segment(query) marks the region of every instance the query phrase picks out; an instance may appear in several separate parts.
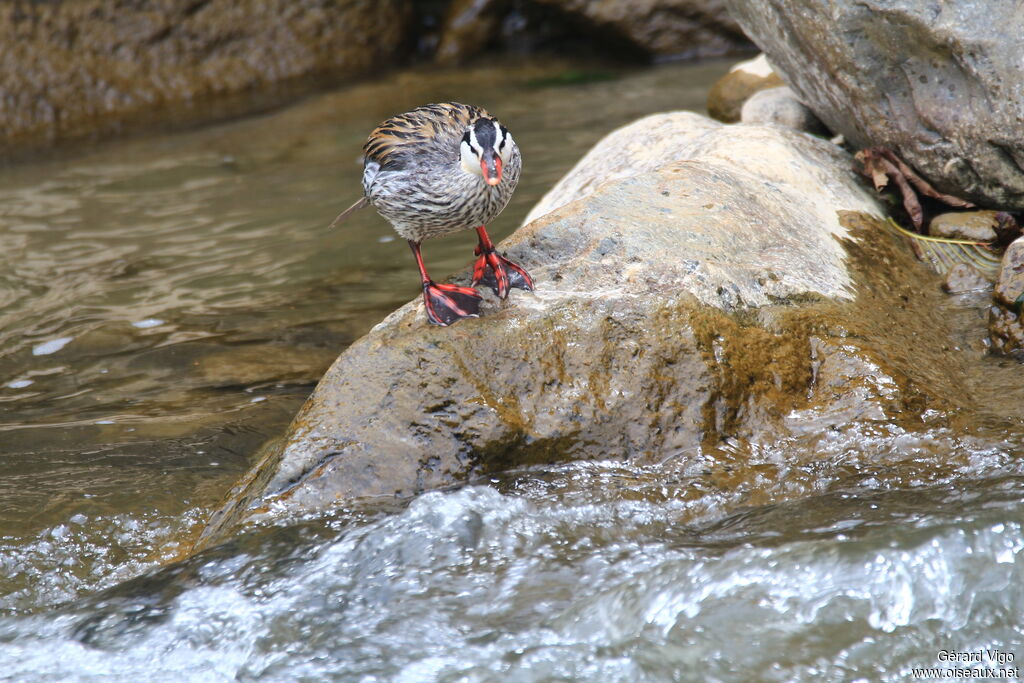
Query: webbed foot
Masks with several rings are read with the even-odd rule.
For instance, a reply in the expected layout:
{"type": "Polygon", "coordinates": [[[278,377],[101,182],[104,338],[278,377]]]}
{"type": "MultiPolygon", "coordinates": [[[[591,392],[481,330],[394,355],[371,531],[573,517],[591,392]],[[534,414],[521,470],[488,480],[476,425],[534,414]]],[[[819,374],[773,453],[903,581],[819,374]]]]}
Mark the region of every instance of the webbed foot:
{"type": "Polygon", "coordinates": [[[438,284],[431,281],[423,282],[424,301],[428,320],[434,325],[447,326],[464,318],[479,317],[479,303],[481,299],[480,294],[474,289],[451,284],[438,284]]]}
{"type": "Polygon", "coordinates": [[[493,247],[486,249],[479,246],[474,250],[477,257],[474,267],[472,285],[476,285],[482,283],[490,287],[500,299],[505,299],[508,295],[509,289],[514,287],[528,291],[533,291],[534,285],[532,278],[526,270],[519,265],[499,255],[493,247]]]}
{"type": "Polygon", "coordinates": [[[532,278],[524,268],[498,254],[483,225],[476,229],[480,240],[474,252],[477,257],[474,266],[472,284],[475,286],[481,282],[491,287],[499,298],[504,299],[508,296],[509,288],[514,287],[533,292],[534,284],[532,278]]]}

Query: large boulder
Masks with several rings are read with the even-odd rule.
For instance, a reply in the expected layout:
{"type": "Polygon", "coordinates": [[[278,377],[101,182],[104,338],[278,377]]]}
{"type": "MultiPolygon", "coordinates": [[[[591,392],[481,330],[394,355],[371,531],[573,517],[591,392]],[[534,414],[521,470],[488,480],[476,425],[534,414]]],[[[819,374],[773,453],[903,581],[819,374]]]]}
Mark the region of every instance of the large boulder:
{"type": "Polygon", "coordinates": [[[435,61],[441,64],[451,65],[465,61],[480,52],[493,40],[508,9],[508,0],[451,0],[442,23],[438,45],[435,52],[435,61]]]}
{"type": "Polygon", "coordinates": [[[564,205],[592,194],[602,185],[612,180],[623,179],[659,169],[674,160],[685,159],[696,140],[702,133],[719,129],[721,125],[704,117],[685,114],[670,116],[652,116],[609,133],[601,142],[590,150],[575,165],[530,211],[524,221],[526,225],[564,205]]]}
{"type": "Polygon", "coordinates": [[[941,190],[991,208],[1024,209],[1024,71],[1021,67],[1020,39],[1024,32],[1024,12],[1015,0],[984,2],[887,0],[726,0],[731,12],[754,42],[766,53],[776,71],[826,125],[856,147],[884,146],[893,150],[941,190]]]}
{"type": "MultiPolygon", "coordinates": [[[[552,209],[514,234],[501,247],[535,276],[537,293],[514,291],[507,302],[486,299],[482,316],[443,329],[427,325],[419,299],[396,311],[348,349],[328,371],[281,443],[271,447],[213,520],[203,539],[209,541],[267,506],[294,511],[317,509],[353,499],[406,497],[512,467],[567,459],[622,458],[651,462],[670,457],[695,457],[703,445],[727,437],[773,440],[795,428],[788,422],[795,409],[836,410],[845,418],[882,409],[868,399],[900,403],[899,386],[876,362],[859,359],[834,317],[810,315],[808,307],[852,306],[856,289],[847,251],[881,209],[851,171],[851,157],[825,141],[774,127],[722,125],[688,112],[647,117],[607,137],[543,201],[552,209]],[[657,166],[648,156],[650,131],[658,131],[665,153],[657,166]]],[[[897,335],[939,336],[908,324],[896,330],[886,319],[882,326],[897,335]]],[[[881,278],[878,285],[887,297],[901,288],[881,278]]],[[[904,248],[884,257],[913,261],[904,248]]],[[[889,234],[878,230],[877,239],[891,247],[889,234]]],[[[911,347],[910,339],[893,342],[897,350],[911,347]]]]}
{"type": "Polygon", "coordinates": [[[205,0],[186,2],[139,0],[113,3],[102,0],[59,0],[48,2],[11,2],[0,5],[0,149],[37,146],[51,141],[93,137],[144,122],[206,119],[265,106],[276,88],[282,98],[305,82],[363,75],[395,60],[404,50],[412,16],[409,0],[323,2],[319,0],[205,0]],[[237,97],[255,92],[264,93],[258,100],[237,97]]]}
{"type": "Polygon", "coordinates": [[[596,51],[606,56],[618,54],[629,57],[668,58],[697,58],[749,51],[752,45],[726,10],[721,0],[532,0],[514,2],[510,0],[451,0],[441,24],[435,59],[444,64],[466,62],[489,45],[501,43],[505,49],[515,51],[583,49],[588,55],[596,51]]]}
{"type": "Polygon", "coordinates": [[[694,58],[714,56],[746,51],[751,48],[749,41],[727,11],[723,0],[532,0],[538,4],[552,7],[578,20],[582,25],[627,42],[655,57],[681,57],[694,58]]]}

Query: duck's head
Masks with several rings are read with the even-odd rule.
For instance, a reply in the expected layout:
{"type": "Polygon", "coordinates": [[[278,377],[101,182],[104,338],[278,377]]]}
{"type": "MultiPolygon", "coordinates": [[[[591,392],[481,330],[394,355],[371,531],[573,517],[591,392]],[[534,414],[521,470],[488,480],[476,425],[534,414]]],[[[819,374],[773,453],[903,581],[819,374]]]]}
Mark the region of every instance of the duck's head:
{"type": "Polygon", "coordinates": [[[488,117],[478,119],[467,128],[460,145],[461,165],[464,171],[481,176],[487,185],[496,186],[501,182],[504,167],[511,157],[515,144],[509,131],[496,120],[488,117]]]}

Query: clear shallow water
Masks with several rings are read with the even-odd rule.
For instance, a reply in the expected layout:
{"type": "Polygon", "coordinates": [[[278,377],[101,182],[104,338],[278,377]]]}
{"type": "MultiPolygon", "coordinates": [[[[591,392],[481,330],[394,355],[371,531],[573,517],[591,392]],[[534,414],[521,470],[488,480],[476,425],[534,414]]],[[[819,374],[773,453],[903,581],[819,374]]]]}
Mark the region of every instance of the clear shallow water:
{"type": "MultiPolygon", "coordinates": [[[[158,569],[184,548],[266,439],[280,435],[324,369],[349,342],[419,291],[415,268],[406,246],[370,211],[332,232],[325,226],[359,194],[358,151],[368,129],[387,116],[427,101],[458,99],[485,104],[509,126],[523,150],[527,169],[512,204],[492,228],[499,239],[513,229],[537,199],[606,131],[648,112],[702,107],[708,85],[727,65],[666,66],[585,83],[563,84],[572,64],[533,64],[466,71],[406,73],[307,100],[285,111],[192,133],[114,144],[80,158],[0,169],[0,672],[16,680],[320,679],[473,680],[907,680],[910,666],[936,666],[939,649],[1000,648],[1022,658],[1020,553],[1024,543],[1019,432],[1003,417],[958,436],[942,424],[916,431],[869,420],[772,447],[730,442],[683,467],[585,463],[514,472],[464,490],[428,494],[403,507],[344,511],[259,529],[189,560],[158,569]]],[[[475,238],[467,234],[427,244],[427,265],[440,276],[468,264],[475,238]]],[[[1013,386],[998,386],[1011,404],[1013,386]]]]}

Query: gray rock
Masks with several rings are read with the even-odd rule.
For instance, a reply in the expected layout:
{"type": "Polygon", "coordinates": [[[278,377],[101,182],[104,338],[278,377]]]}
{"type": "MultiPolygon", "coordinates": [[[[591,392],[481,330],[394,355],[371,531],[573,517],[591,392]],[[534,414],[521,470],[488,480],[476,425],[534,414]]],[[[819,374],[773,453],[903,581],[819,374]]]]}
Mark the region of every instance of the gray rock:
{"type": "Polygon", "coordinates": [[[744,104],[741,110],[741,122],[752,124],[774,124],[813,134],[826,134],[827,130],[813,112],[798,99],[790,88],[783,86],[761,90],[753,94],[744,104]]]}
{"type": "MultiPolygon", "coordinates": [[[[559,184],[560,191],[544,200],[557,209],[525,226],[502,244],[504,252],[531,270],[538,286],[535,295],[515,291],[506,302],[486,299],[482,317],[442,329],[427,325],[418,298],[389,316],[338,358],[296,419],[282,445],[271,450],[238,488],[203,537],[207,541],[269,504],[280,510],[320,509],[338,500],[405,497],[512,467],[570,459],[627,458],[643,462],[695,451],[714,434],[765,435],[789,428],[782,417],[807,400],[813,368],[861,368],[872,376],[862,389],[871,394],[877,384],[878,364],[857,359],[829,364],[823,358],[852,353],[848,342],[834,341],[804,317],[803,305],[853,301],[855,289],[843,244],[855,241],[851,226],[882,214],[879,205],[850,172],[851,158],[829,143],[775,127],[723,126],[686,112],[647,117],[607,137],[588,156],[613,162],[637,154],[652,129],[661,131],[665,148],[678,151],[660,167],[604,182],[608,166],[581,166],[559,184]]],[[[851,405],[828,385],[820,398],[844,415],[882,409],[851,405]]]]}
{"type": "Polygon", "coordinates": [[[207,120],[266,108],[269,100],[238,96],[279,89],[278,101],[291,101],[303,81],[312,86],[312,78],[361,76],[399,59],[412,21],[410,0],[328,3],[317,0],[206,0],[199,2],[56,0],[56,1],[0,3],[0,103],[0,149],[24,149],[64,140],[93,138],[142,124],[207,120]]]}
{"type": "Polygon", "coordinates": [[[593,193],[600,185],[613,180],[626,178],[657,169],[669,163],[687,158],[696,138],[706,132],[718,129],[721,125],[702,116],[685,112],[670,115],[648,117],[612,132],[586,154],[531,210],[524,221],[524,225],[570,202],[593,193]]]}
{"type": "Polygon", "coordinates": [[[786,82],[826,125],[856,147],[881,146],[891,148],[941,190],[991,208],[1024,209],[1024,71],[1020,64],[1020,40],[1024,32],[1024,13],[1014,0],[982,2],[892,0],[726,0],[732,14],[768,57],[786,82]]]}
{"type": "Polygon", "coordinates": [[[579,23],[625,40],[653,56],[687,57],[691,58],[717,56],[750,50],[750,42],[727,11],[723,0],[603,0],[596,2],[589,0],[533,0],[536,4],[554,7],[572,17],[579,23]]]}
{"type": "Polygon", "coordinates": [[[996,227],[998,223],[997,216],[999,212],[993,211],[962,211],[936,215],[929,223],[929,235],[951,239],[958,239],[983,242],[992,242],[996,240],[996,227]]]}
{"type": "Polygon", "coordinates": [[[435,62],[448,65],[463,63],[483,50],[496,34],[508,4],[507,0],[452,0],[447,9],[443,23],[439,42],[435,55],[435,62]]]}

